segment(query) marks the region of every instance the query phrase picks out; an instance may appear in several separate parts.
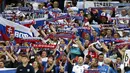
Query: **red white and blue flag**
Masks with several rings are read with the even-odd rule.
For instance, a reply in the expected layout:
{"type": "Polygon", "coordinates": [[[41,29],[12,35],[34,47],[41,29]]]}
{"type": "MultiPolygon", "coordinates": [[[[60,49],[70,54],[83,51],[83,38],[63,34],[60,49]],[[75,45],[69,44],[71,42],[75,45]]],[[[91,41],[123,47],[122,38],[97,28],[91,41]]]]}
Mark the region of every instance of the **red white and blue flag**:
{"type": "Polygon", "coordinates": [[[32,33],[30,28],[24,26],[19,24],[5,19],[1,17],[0,18],[0,40],[8,40],[10,34],[14,34],[16,38],[22,38],[29,37],[33,37],[32,33]]]}

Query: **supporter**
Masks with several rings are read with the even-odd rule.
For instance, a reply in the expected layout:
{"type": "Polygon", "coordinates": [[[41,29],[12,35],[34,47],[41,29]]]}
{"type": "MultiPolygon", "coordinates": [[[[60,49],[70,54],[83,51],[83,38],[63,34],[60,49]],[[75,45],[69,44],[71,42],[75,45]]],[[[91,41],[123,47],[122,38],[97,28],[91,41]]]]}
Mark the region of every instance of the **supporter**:
{"type": "Polygon", "coordinates": [[[106,33],[106,37],[108,38],[112,38],[113,34],[112,35],[112,30],[110,29],[108,29],[106,33]]]}
{"type": "Polygon", "coordinates": [[[83,57],[79,57],[78,60],[78,64],[74,66],[73,65],[72,73],[84,73],[84,70],[88,68],[90,66],[83,64],[83,57]]]}
{"type": "Polygon", "coordinates": [[[65,50],[66,46],[64,39],[60,39],[59,42],[60,40],[59,51],[61,52],[65,50]]]}
{"type": "Polygon", "coordinates": [[[84,62],[84,64],[90,65],[91,61],[91,56],[90,55],[86,55],[84,62]]]}
{"type": "Polygon", "coordinates": [[[54,8],[52,9],[57,10],[60,12],[62,12],[61,9],[58,8],[59,4],[57,1],[54,1],[53,6],[54,8]]]}
{"type": "Polygon", "coordinates": [[[33,66],[35,73],[44,73],[41,71],[41,67],[39,62],[35,61],[34,61],[32,66],[33,66]]]}
{"type": "Polygon", "coordinates": [[[46,8],[44,3],[42,3],[38,5],[38,9],[41,9],[46,8]]]}
{"type": "Polygon", "coordinates": [[[35,61],[36,61],[44,66],[45,66],[46,62],[47,61],[43,62],[42,61],[42,56],[41,58],[40,54],[36,54],[35,57],[35,61]]]}
{"type": "Polygon", "coordinates": [[[90,13],[92,17],[93,23],[94,24],[98,24],[99,20],[99,15],[98,17],[99,13],[98,9],[94,9],[90,11],[92,12],[90,13]]]}
{"type": "Polygon", "coordinates": [[[44,69],[44,73],[56,73],[56,69],[57,71],[56,66],[56,59],[55,61],[53,57],[49,57],[46,65],[44,69]]]}
{"type": "Polygon", "coordinates": [[[92,30],[92,33],[91,38],[93,39],[92,42],[96,42],[98,38],[98,32],[97,34],[96,30],[92,30]]]}
{"type": "Polygon", "coordinates": [[[78,13],[82,16],[84,16],[85,12],[84,14],[84,10],[80,10],[80,13],[78,13]]]}
{"type": "Polygon", "coordinates": [[[14,38],[15,38],[14,34],[10,34],[10,45],[16,45],[16,42],[14,38]]]}
{"type": "Polygon", "coordinates": [[[87,69],[101,69],[101,66],[98,65],[98,59],[94,58],[93,57],[89,68],[87,69]]]}
{"type": "Polygon", "coordinates": [[[102,36],[102,38],[105,37],[107,29],[106,31],[106,29],[102,29],[100,33],[100,36],[102,36]]]}
{"type": "Polygon", "coordinates": [[[57,67],[58,65],[57,72],[60,73],[64,73],[66,70],[67,69],[65,65],[66,65],[67,58],[64,52],[58,59],[59,60],[56,60],[60,62],[57,62],[57,67]]]}
{"type": "Polygon", "coordinates": [[[13,54],[11,55],[11,54],[6,50],[6,47],[3,48],[4,51],[11,61],[10,63],[10,65],[12,68],[15,68],[22,64],[21,62],[22,59],[21,59],[21,54],[18,55],[17,59],[16,56],[13,54]],[[13,56],[12,55],[13,55],[13,56]],[[15,57],[15,58],[14,58],[15,57]]]}
{"type": "Polygon", "coordinates": [[[98,55],[98,65],[103,66],[104,62],[103,64],[104,59],[104,55],[102,53],[98,55]]]}
{"type": "Polygon", "coordinates": [[[48,57],[47,56],[47,52],[46,51],[42,51],[41,55],[42,61],[43,64],[44,62],[44,66],[46,62],[47,64],[48,57]]]}
{"type": "Polygon", "coordinates": [[[125,30],[121,33],[123,34],[122,37],[130,37],[128,36],[129,32],[130,31],[125,30]]]}
{"type": "Polygon", "coordinates": [[[29,60],[29,57],[26,55],[22,55],[22,65],[21,65],[17,68],[16,73],[35,73],[34,68],[30,65],[28,64],[29,60]]]}
{"type": "Polygon", "coordinates": [[[92,20],[93,22],[92,17],[90,14],[84,14],[84,25],[82,26],[88,26],[86,25],[92,24],[92,20]]]}
{"type": "Polygon", "coordinates": [[[79,10],[79,8],[77,6],[76,8],[77,2],[74,0],[72,2],[72,7],[70,7],[66,10],[70,10],[69,9],[73,11],[75,15],[76,14],[77,14],[79,10]]]}
{"type": "Polygon", "coordinates": [[[4,65],[5,65],[4,62],[5,61],[0,61],[0,69],[2,68],[6,68],[5,67],[4,65]]]}
{"type": "Polygon", "coordinates": [[[128,10],[124,9],[122,10],[121,11],[121,12],[119,16],[119,17],[124,18],[128,18],[127,11],[128,10]]]}
{"type": "Polygon", "coordinates": [[[100,20],[99,24],[111,24],[108,22],[108,18],[105,16],[101,16],[99,22],[100,20]]]}
{"type": "Polygon", "coordinates": [[[117,32],[118,33],[114,33],[113,37],[116,38],[120,38],[121,37],[119,33],[117,32]]]}
{"type": "Polygon", "coordinates": [[[114,68],[110,67],[111,61],[109,58],[105,58],[104,61],[104,65],[101,67],[102,71],[101,69],[102,72],[111,73],[117,73],[112,69],[114,68]]]}
{"type": "Polygon", "coordinates": [[[68,45],[66,51],[69,52],[70,52],[70,59],[72,59],[76,57],[76,56],[80,56],[84,57],[84,56],[80,49],[80,44],[78,44],[78,41],[73,40],[73,43],[72,41],[72,40],[71,40],[68,45]],[[72,43],[72,46],[69,45],[72,43]]]}

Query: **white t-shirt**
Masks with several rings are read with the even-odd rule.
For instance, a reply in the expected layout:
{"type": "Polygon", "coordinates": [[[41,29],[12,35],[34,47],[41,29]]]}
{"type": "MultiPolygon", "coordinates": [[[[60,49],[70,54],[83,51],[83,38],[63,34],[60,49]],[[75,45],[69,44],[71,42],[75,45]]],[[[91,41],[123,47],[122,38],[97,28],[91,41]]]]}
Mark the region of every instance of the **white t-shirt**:
{"type": "Polygon", "coordinates": [[[49,57],[44,57],[46,58],[42,58],[42,62],[47,62],[48,58],[49,57]]]}
{"type": "Polygon", "coordinates": [[[121,64],[119,68],[121,69],[121,73],[124,73],[124,64],[121,64]]]}
{"type": "Polygon", "coordinates": [[[84,73],[84,71],[86,68],[87,70],[89,66],[88,65],[84,65],[80,66],[79,65],[75,65],[72,70],[72,72],[77,73],[84,73]]]}
{"type": "Polygon", "coordinates": [[[103,66],[104,62],[98,62],[98,65],[103,66]]]}

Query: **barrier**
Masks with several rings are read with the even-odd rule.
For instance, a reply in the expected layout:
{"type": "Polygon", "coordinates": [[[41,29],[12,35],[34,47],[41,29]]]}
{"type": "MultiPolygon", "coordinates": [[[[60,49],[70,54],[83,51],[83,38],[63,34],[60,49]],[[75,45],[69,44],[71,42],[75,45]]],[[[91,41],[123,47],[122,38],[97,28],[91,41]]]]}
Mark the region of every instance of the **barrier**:
{"type": "Polygon", "coordinates": [[[16,69],[14,68],[1,68],[0,71],[0,73],[16,73],[16,69]]]}

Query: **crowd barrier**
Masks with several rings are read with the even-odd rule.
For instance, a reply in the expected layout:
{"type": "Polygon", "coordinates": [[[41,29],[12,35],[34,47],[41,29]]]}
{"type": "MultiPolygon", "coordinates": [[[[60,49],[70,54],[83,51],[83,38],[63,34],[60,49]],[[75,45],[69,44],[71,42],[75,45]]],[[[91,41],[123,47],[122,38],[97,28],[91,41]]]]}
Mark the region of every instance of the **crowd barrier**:
{"type": "Polygon", "coordinates": [[[2,68],[1,70],[0,68],[0,73],[16,73],[16,69],[14,68],[2,68]]]}

